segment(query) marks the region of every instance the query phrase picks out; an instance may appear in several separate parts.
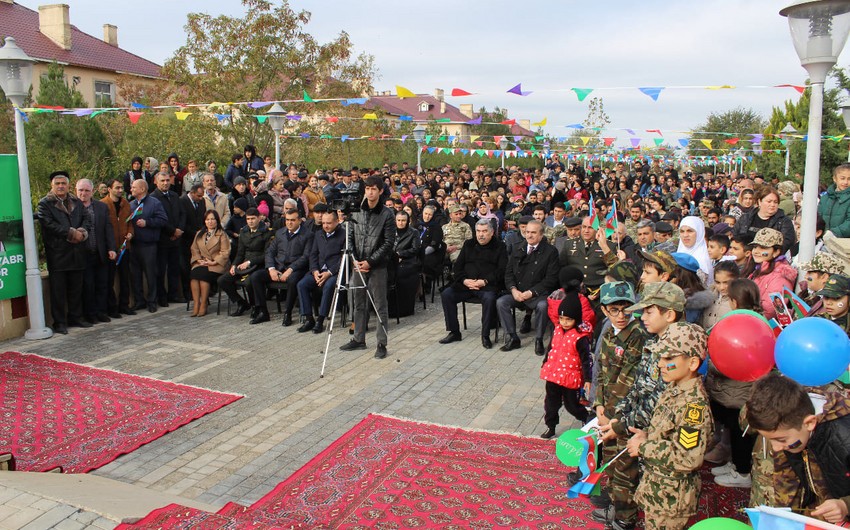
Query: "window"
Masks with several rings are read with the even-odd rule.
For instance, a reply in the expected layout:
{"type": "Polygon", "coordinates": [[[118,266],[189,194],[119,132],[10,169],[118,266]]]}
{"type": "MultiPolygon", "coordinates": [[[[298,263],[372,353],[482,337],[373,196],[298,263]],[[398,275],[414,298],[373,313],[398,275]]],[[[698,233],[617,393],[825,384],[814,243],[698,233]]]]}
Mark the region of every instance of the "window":
{"type": "Polygon", "coordinates": [[[419,104],[418,108],[419,112],[426,112],[429,110],[430,106],[427,102],[424,101],[419,104]]]}
{"type": "Polygon", "coordinates": [[[99,81],[95,81],[95,107],[109,107],[113,105],[113,84],[109,82],[99,81]]]}

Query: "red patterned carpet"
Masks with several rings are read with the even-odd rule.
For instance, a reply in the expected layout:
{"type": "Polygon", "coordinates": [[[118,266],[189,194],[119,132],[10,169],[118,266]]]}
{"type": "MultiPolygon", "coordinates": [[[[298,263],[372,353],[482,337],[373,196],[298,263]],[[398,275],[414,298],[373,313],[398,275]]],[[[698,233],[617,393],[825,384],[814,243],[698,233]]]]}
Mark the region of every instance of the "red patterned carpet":
{"type": "Polygon", "coordinates": [[[190,422],[239,399],[240,395],[228,394],[41,357],[36,355],[6,352],[0,355],[0,452],[12,452],[19,471],[44,471],[61,465],[65,473],[83,473],[99,467],[190,422]]]}
{"type": "MultiPolygon", "coordinates": [[[[554,441],[444,427],[370,415],[260,500],[248,508],[230,503],[214,515],[173,504],[153,512],[136,525],[124,525],[120,528],[253,528],[356,529],[471,528],[602,529],[602,525],[588,519],[592,506],[587,499],[566,499],[568,469],[555,458],[554,441]],[[210,515],[225,517],[225,522],[210,515]]],[[[710,516],[731,516],[744,500],[745,490],[724,490],[725,497],[720,498],[712,485],[707,484],[702,498],[700,519],[710,516]]]]}

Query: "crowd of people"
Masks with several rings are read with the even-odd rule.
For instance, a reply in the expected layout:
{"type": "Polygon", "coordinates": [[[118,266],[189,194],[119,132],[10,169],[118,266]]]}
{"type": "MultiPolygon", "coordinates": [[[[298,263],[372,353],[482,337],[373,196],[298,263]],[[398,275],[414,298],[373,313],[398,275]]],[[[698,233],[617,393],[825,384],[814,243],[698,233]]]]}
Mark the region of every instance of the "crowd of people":
{"type": "Polygon", "coordinates": [[[846,521],[850,499],[850,403],[841,384],[806,390],[776,374],[750,384],[727,378],[707,360],[706,331],[732,310],[747,309],[787,326],[788,310],[773,294],[794,291],[811,307],[810,316],[830,319],[850,335],[850,164],[840,165],[819,198],[816,256],[803,264],[799,259],[800,187],[795,183],[756,174],[681,172],[656,160],[586,168],[553,156],[541,169],[445,167],[419,173],[406,163],[367,169],[309,171],[294,164],[280,170],[250,146],[233,156],[223,176],[214,162],[189,161],[184,169],[175,153],[162,164],[152,158],[134,158],[125,176],[99,184],[80,178],[71,194],[71,175],[61,171],[51,174],[52,189],[38,204],[50,280],[53,328],[57,333],[191,299],[191,317],[205,317],[211,292],[221,290],[235,305],[234,318],[250,313],[250,326],[271,321],[267,297],[273,292],[283,306],[282,325],[291,327],[297,302],[301,333],[325,331],[335,287],[342,281],[353,289],[353,337],[341,350],[365,349],[370,313],[378,313],[376,358],[387,357],[389,314],[411,315],[417,297],[439,287],[447,333],[441,345],[463,340],[458,320],[458,303],[481,304],[481,347],[493,349],[493,328],[504,332],[503,353],[520,349],[527,334],[542,362],[540,377],[545,381],[544,438],[555,437],[561,407],[582,423],[597,419],[610,478],[593,518],[620,529],[634,528],[639,506],[646,514],[646,528],[682,528],[695,510],[700,488],[697,470],[704,460],[719,465],[711,470],[720,486],[751,488],[753,503],[792,506],[831,522],[846,521]],[[806,391],[825,393],[826,405],[816,413],[803,397],[790,403],[785,396],[807,396],[806,391]],[[339,278],[347,234],[352,259],[349,278],[339,278]],[[351,217],[357,222],[350,231],[343,228],[351,217]],[[818,435],[831,425],[830,439],[818,435]]]}

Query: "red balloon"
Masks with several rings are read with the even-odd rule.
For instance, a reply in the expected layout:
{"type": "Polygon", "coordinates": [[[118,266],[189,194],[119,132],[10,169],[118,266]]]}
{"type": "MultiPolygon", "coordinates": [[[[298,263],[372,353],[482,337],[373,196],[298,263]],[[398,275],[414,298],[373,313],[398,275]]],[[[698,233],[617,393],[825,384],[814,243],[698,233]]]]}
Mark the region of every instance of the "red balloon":
{"type": "Polygon", "coordinates": [[[769,325],[755,316],[744,314],[735,314],[721,320],[713,327],[708,339],[708,350],[711,361],[720,372],[733,380],[751,382],[767,374],[774,367],[774,351],[776,339],[769,325]]]}

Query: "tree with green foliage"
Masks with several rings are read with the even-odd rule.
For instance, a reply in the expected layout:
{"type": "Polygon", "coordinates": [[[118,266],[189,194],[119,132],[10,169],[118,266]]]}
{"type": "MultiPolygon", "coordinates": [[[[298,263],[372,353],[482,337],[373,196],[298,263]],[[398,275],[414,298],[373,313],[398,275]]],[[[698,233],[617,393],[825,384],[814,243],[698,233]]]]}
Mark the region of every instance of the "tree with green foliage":
{"type": "Polygon", "coordinates": [[[692,129],[689,139],[687,151],[690,156],[715,156],[733,154],[740,150],[744,151],[746,156],[752,156],[751,134],[758,134],[762,133],[766,125],[764,118],[751,108],[737,107],[727,111],[710,113],[705,122],[692,129]],[[711,149],[707,148],[701,140],[711,140],[711,149]]]}

